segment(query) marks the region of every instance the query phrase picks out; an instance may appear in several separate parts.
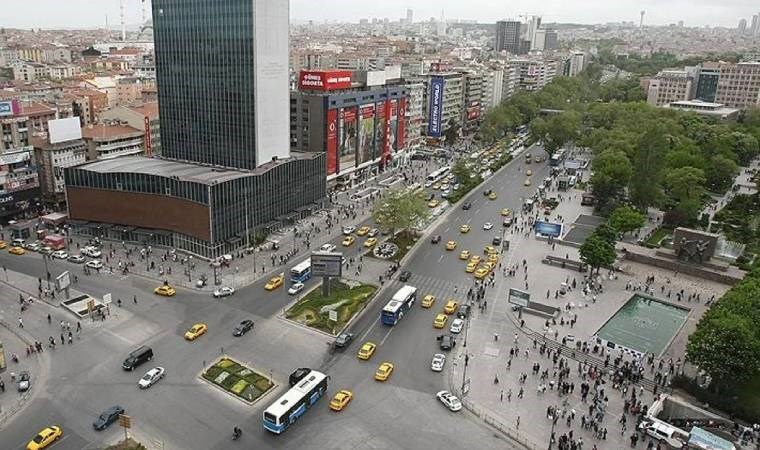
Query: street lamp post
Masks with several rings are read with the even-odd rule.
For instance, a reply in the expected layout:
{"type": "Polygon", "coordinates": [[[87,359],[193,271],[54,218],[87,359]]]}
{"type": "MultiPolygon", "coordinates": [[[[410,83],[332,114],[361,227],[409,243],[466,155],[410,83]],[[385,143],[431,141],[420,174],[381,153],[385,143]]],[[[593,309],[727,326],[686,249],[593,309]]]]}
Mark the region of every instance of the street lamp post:
{"type": "Polygon", "coordinates": [[[51,275],[49,271],[48,264],[48,255],[47,255],[43,253],[43,258],[45,269],[48,289],[50,289],[50,281],[51,275]]]}

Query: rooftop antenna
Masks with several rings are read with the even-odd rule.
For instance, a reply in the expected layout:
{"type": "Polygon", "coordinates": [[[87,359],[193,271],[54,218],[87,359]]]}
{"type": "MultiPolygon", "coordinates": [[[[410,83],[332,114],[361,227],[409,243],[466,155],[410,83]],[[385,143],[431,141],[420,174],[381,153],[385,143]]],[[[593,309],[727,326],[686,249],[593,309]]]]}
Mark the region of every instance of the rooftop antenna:
{"type": "Polygon", "coordinates": [[[142,22],[145,23],[147,22],[147,17],[145,0],[142,0],[142,22]]]}
{"type": "Polygon", "coordinates": [[[643,24],[645,13],[644,9],[643,11],[642,9],[640,12],[640,24],[639,28],[642,29],[643,29],[643,24]]]}
{"type": "Polygon", "coordinates": [[[125,5],[124,0],[120,0],[120,8],[121,30],[121,38],[122,42],[126,42],[126,33],[125,12],[125,5]]]}

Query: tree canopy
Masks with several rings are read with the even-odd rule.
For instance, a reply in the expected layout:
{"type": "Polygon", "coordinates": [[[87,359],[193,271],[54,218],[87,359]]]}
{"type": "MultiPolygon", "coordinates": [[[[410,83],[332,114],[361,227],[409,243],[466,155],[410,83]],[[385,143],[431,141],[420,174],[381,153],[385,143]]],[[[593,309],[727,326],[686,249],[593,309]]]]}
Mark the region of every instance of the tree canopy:
{"type": "Polygon", "coordinates": [[[378,225],[389,230],[394,233],[398,230],[403,230],[407,231],[420,222],[426,220],[429,216],[429,210],[424,200],[422,199],[412,191],[404,189],[404,190],[395,191],[385,196],[382,200],[375,203],[372,212],[373,218],[378,225]]]}

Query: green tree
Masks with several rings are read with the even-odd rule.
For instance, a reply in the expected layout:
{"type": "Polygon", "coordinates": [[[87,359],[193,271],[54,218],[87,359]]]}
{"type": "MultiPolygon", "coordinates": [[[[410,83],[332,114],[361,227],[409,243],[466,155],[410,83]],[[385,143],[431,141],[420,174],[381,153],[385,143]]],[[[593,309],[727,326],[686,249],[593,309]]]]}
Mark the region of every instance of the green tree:
{"type": "Polygon", "coordinates": [[[598,208],[603,214],[614,207],[625,195],[625,188],[629,182],[633,173],[631,164],[627,156],[622,151],[606,151],[595,157],[593,163],[594,170],[590,180],[593,194],[597,200],[598,208]]]}
{"type": "Polygon", "coordinates": [[[614,245],[606,241],[596,234],[591,234],[586,240],[579,249],[581,260],[590,267],[592,271],[596,270],[598,272],[600,267],[607,267],[612,265],[616,258],[616,254],[614,245]]]}
{"type": "Polygon", "coordinates": [[[390,193],[380,201],[375,203],[372,213],[374,221],[382,227],[388,229],[394,234],[397,230],[406,231],[410,229],[421,221],[425,221],[429,216],[429,210],[424,200],[410,190],[400,190],[390,193]]]}
{"type": "Polygon", "coordinates": [[[614,247],[614,246],[618,240],[618,231],[612,227],[609,223],[605,222],[598,226],[593,235],[597,236],[614,247]]]}
{"type": "Polygon", "coordinates": [[[646,223],[646,216],[642,213],[634,209],[627,206],[623,206],[614,210],[610,217],[609,222],[610,226],[619,232],[624,234],[641,228],[646,223]]]}
{"type": "Polygon", "coordinates": [[[680,202],[688,200],[699,199],[703,192],[703,188],[706,180],[703,170],[692,167],[683,167],[673,170],[668,173],[665,178],[665,184],[669,192],[674,198],[680,202]]]}
{"type": "Polygon", "coordinates": [[[746,381],[757,374],[760,369],[760,341],[757,336],[757,328],[760,324],[752,323],[747,317],[724,310],[716,310],[716,312],[708,312],[698,324],[695,332],[689,336],[687,347],[687,354],[688,360],[707,372],[716,383],[717,387],[734,385],[746,381]]]}
{"type": "Polygon", "coordinates": [[[725,192],[732,184],[735,176],[739,169],[737,164],[732,160],[722,155],[716,155],[711,159],[709,169],[705,174],[706,178],[706,185],[708,189],[714,192],[725,192]]]}
{"type": "Polygon", "coordinates": [[[448,144],[451,144],[455,142],[459,139],[460,126],[457,120],[452,117],[449,121],[446,128],[444,132],[445,139],[448,144]]]}
{"type": "Polygon", "coordinates": [[[581,123],[581,115],[575,111],[566,111],[562,113],[553,115],[546,119],[538,117],[531,122],[531,134],[537,139],[543,140],[545,151],[551,155],[562,147],[567,143],[575,141],[579,135],[581,123]]]}

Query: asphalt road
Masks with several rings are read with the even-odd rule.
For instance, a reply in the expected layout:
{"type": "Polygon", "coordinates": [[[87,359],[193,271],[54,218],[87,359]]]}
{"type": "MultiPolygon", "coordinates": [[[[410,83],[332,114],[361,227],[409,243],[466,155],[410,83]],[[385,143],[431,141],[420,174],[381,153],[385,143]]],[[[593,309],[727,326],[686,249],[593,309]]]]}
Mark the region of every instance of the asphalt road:
{"type": "MultiPolygon", "coordinates": [[[[50,424],[61,424],[66,435],[52,449],[101,448],[104,441],[113,441],[122,432],[116,425],[104,432],[94,432],[90,426],[97,414],[114,403],[121,404],[140,425],[140,430],[170,448],[197,449],[230,448],[231,427],[237,423],[245,431],[240,446],[263,448],[515,448],[467,412],[451,413],[436,401],[434,393],[449,386],[443,375],[430,371],[430,357],[438,350],[431,318],[442,308],[443,299],[454,296],[454,284],[459,286],[459,294],[472,277],[464,272],[464,262],[458,259],[459,250],[467,248],[479,254],[501,228],[500,208],[520,209],[521,197],[530,195],[547,172],[545,164],[533,164],[533,187],[522,187],[526,177],[516,169],[526,164],[519,157],[471,195],[471,211],[455,210],[431,232],[444,237],[437,246],[425,242],[404,267],[414,274],[408,283],[418,287],[420,296],[433,292],[440,300],[429,311],[416,306],[396,327],[386,327],[379,323],[379,311],[401,283],[394,282],[352,327],[358,339],[343,354],[324,351],[329,340],[308,334],[277,319],[262,320],[263,328],[241,339],[231,338],[230,328],[242,318],[272,319],[292,300],[284,287],[266,293],[262,280],[221,301],[197,292],[179,289],[176,297],[167,300],[151,294],[156,282],[138,277],[82,276],[80,267],[67,262],[54,262],[52,273],[68,268],[79,274],[78,290],[99,296],[109,292],[128,303],[123,310],[113,308],[114,320],[90,327],[82,341],[54,351],[46,385],[39,385],[31,402],[0,432],[0,449],[20,449],[40,429],[50,424]],[[274,399],[272,395],[251,409],[197,380],[203,360],[210,361],[222,352],[243,355],[251,361],[267,361],[268,367],[255,367],[261,371],[273,370],[281,384],[291,369],[302,366],[319,367],[331,376],[329,396],[342,387],[353,390],[356,398],[345,412],[333,413],[327,407],[328,397],[280,437],[262,430],[261,411],[274,399]],[[145,342],[153,347],[157,358],[133,372],[124,372],[119,365],[129,350],[145,342]],[[145,392],[136,388],[137,379],[154,364],[167,367],[167,377],[145,392]],[[211,332],[190,344],[181,338],[185,330],[196,321],[206,321],[211,332]],[[354,356],[359,344],[368,339],[380,345],[371,361],[360,361],[354,356]],[[380,362],[388,360],[397,365],[390,379],[382,384],[371,378],[380,362]],[[457,252],[446,252],[442,247],[449,238],[459,241],[457,252]],[[499,199],[492,201],[482,195],[483,188],[496,190],[499,199]],[[460,235],[458,226],[469,221],[473,230],[460,235]],[[481,230],[484,221],[494,222],[494,230],[481,230]],[[128,304],[133,295],[138,295],[139,305],[128,304]]],[[[0,262],[13,270],[43,278],[44,266],[39,254],[16,257],[0,251],[0,262]]],[[[43,309],[37,308],[26,316],[27,329],[43,338],[47,332],[43,309]]],[[[13,304],[17,295],[6,290],[0,296],[4,304],[13,304]]],[[[348,249],[347,256],[359,254],[361,240],[348,249]]],[[[341,249],[339,237],[333,243],[341,249]]],[[[66,320],[63,311],[54,312],[66,320]]],[[[159,444],[147,442],[151,449],[159,444]]]]}

